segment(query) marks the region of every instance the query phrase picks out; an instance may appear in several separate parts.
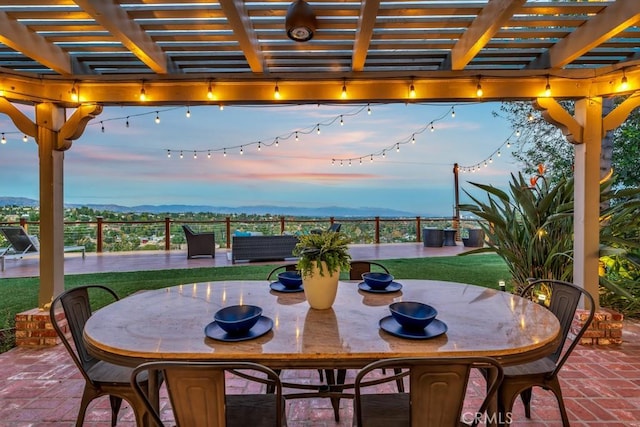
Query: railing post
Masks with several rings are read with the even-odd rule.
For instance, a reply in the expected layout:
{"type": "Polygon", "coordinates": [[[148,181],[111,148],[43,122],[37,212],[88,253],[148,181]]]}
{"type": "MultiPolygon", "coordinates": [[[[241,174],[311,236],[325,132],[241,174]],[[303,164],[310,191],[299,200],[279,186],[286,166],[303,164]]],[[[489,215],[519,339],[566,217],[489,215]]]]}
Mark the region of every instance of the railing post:
{"type": "Polygon", "coordinates": [[[421,232],[421,218],[422,217],[418,216],[416,218],[416,239],[417,243],[420,243],[422,239],[421,232]]]}
{"type": "Polygon", "coordinates": [[[102,216],[98,216],[96,217],[97,221],[97,225],[96,234],[97,245],[96,249],[97,253],[102,253],[103,247],[103,218],[102,216]]]}
{"type": "Polygon", "coordinates": [[[380,243],[380,218],[381,217],[377,216],[375,218],[375,243],[378,244],[380,243]]]}
{"type": "Polygon", "coordinates": [[[456,235],[455,240],[460,241],[461,239],[460,226],[460,222],[458,217],[457,219],[454,215],[452,222],[452,228],[456,230],[456,235]]]}
{"type": "Polygon", "coordinates": [[[226,219],[226,248],[229,249],[231,248],[231,220],[229,216],[227,216],[226,219]]]}
{"type": "Polygon", "coordinates": [[[281,235],[284,234],[285,228],[285,218],[286,217],[282,216],[280,218],[280,233],[281,235]]]}
{"type": "Polygon", "coordinates": [[[169,251],[170,249],[170,234],[171,218],[169,217],[165,217],[165,251],[169,251]]]}
{"type": "Polygon", "coordinates": [[[27,218],[26,218],[23,216],[21,216],[19,222],[21,227],[22,227],[26,230],[24,231],[28,231],[28,229],[27,218]]]}
{"type": "Polygon", "coordinates": [[[330,218],[329,216],[330,224],[331,225],[335,224],[334,223],[335,218],[332,216],[330,218]]]}

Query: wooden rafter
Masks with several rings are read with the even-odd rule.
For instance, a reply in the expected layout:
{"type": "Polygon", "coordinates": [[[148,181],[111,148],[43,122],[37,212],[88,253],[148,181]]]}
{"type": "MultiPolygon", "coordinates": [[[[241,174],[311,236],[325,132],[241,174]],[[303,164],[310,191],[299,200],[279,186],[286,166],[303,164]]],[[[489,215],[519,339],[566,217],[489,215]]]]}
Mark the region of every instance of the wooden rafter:
{"type": "Polygon", "coordinates": [[[352,62],[352,71],[358,72],[363,70],[372,36],[376,20],[380,2],[380,0],[363,0],[361,7],[360,14],[353,51],[352,62]]]}
{"type": "MultiPolygon", "coordinates": [[[[450,52],[450,67],[453,70],[462,70],[492,38],[500,29],[527,0],[493,0],[481,11],[468,29],[464,32],[450,52]]],[[[445,61],[445,66],[448,66],[449,61],[445,61]]]]}
{"type": "Polygon", "coordinates": [[[600,13],[578,28],[569,35],[561,40],[549,49],[548,53],[531,63],[530,68],[562,68],[587,52],[640,21],[640,1],[616,1],[600,13]]]}
{"type": "Polygon", "coordinates": [[[47,66],[58,73],[65,75],[73,74],[72,59],[69,55],[56,45],[50,43],[42,37],[15,20],[10,18],[5,12],[0,11],[0,42],[47,66]]]}
{"type": "Polygon", "coordinates": [[[124,10],[113,0],[74,0],[76,4],[80,7],[101,25],[108,30],[111,35],[119,40],[130,51],[156,73],[161,74],[166,74],[175,70],[175,68],[162,50],[140,26],[130,18],[124,10]]]}
{"type": "Polygon", "coordinates": [[[263,57],[259,45],[257,37],[254,31],[244,2],[240,2],[232,0],[220,0],[219,2],[236,37],[253,73],[262,73],[264,69],[263,57]]]}

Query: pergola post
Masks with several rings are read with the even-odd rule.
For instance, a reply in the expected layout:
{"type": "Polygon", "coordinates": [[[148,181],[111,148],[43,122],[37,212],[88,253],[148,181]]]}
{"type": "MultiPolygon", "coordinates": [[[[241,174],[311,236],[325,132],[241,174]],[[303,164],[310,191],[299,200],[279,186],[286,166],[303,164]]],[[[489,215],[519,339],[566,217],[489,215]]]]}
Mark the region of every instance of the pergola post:
{"type": "Polygon", "coordinates": [[[58,150],[58,131],[65,122],[65,110],[50,103],[41,103],[36,106],[37,141],[39,158],[40,210],[40,286],[38,300],[38,307],[42,308],[52,300],[53,296],[61,293],[64,289],[64,195],[63,174],[64,151],[58,150]]]}
{"type": "Polygon", "coordinates": [[[574,195],[574,269],[573,274],[575,282],[582,285],[593,297],[598,311],[599,279],[598,273],[599,251],[599,238],[600,226],[599,222],[600,202],[600,162],[603,131],[602,124],[602,97],[579,99],[575,105],[575,119],[582,127],[582,143],[574,145],[575,164],[574,169],[575,184],[574,195]]]}

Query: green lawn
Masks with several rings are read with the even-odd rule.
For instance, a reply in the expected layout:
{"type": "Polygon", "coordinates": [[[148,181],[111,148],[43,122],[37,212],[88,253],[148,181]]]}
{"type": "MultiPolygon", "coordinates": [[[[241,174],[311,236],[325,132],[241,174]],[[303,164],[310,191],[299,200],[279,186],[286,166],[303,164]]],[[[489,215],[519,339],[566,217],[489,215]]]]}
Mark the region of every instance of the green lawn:
{"type": "MultiPolygon", "coordinates": [[[[87,284],[101,284],[111,287],[121,298],[142,289],[154,289],[189,283],[223,280],[246,279],[264,279],[275,265],[267,265],[255,266],[240,266],[171,270],[71,275],[65,276],[65,287],[69,288],[87,284]]],[[[397,279],[433,279],[467,283],[496,288],[499,279],[508,281],[509,275],[506,265],[499,257],[493,254],[481,255],[387,260],[381,261],[397,279]]],[[[13,320],[16,313],[37,307],[39,278],[8,278],[0,280],[0,300],[2,304],[0,311],[0,328],[13,325],[13,320]]]]}

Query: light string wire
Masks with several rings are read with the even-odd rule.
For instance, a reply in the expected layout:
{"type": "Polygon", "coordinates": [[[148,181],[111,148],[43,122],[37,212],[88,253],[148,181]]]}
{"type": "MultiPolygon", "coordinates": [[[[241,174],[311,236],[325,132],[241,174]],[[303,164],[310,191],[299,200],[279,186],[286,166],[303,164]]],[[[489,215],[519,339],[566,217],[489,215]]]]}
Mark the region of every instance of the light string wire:
{"type": "Polygon", "coordinates": [[[349,165],[354,161],[358,161],[361,165],[363,159],[368,159],[373,162],[374,157],[386,157],[386,152],[396,149],[398,152],[400,146],[411,143],[415,143],[415,136],[423,133],[428,130],[434,131],[435,129],[434,124],[444,119],[450,115],[455,116],[455,105],[453,105],[443,114],[439,117],[430,121],[423,127],[411,133],[411,135],[394,143],[383,149],[359,157],[341,158],[338,157],[332,158],[332,165],[339,161],[342,166],[346,161],[349,165]]]}
{"type": "Polygon", "coordinates": [[[466,166],[458,166],[458,170],[463,173],[468,172],[475,172],[481,169],[481,165],[486,168],[489,164],[493,163],[494,157],[501,157],[503,147],[511,148],[512,143],[511,139],[515,136],[519,138],[520,132],[519,130],[514,130],[492,153],[483,160],[474,164],[466,166]]]}

